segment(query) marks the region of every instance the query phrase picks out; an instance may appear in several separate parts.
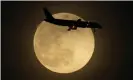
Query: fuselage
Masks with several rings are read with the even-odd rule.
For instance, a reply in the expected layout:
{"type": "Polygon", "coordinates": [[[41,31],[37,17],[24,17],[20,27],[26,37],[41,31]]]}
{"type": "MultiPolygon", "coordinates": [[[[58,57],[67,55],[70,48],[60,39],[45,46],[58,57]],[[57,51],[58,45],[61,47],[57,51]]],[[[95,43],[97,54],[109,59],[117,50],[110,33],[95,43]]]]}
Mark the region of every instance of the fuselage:
{"type": "Polygon", "coordinates": [[[87,28],[87,22],[83,22],[83,21],[78,23],[77,25],[76,22],[77,21],[72,20],[68,20],[58,19],[48,20],[50,19],[43,19],[46,21],[57,25],[66,26],[75,26],[76,23],[76,25],[77,27],[86,28],[87,28]]]}
{"type": "Polygon", "coordinates": [[[44,20],[50,23],[63,26],[67,26],[71,29],[77,29],[77,27],[84,28],[99,28],[99,29],[103,27],[96,22],[80,21],[82,20],[80,19],[76,20],[78,21],[74,20],[69,20],[59,19],[55,19],[49,11],[45,8],[43,9],[46,16],[46,20],[45,18],[44,20]]]}

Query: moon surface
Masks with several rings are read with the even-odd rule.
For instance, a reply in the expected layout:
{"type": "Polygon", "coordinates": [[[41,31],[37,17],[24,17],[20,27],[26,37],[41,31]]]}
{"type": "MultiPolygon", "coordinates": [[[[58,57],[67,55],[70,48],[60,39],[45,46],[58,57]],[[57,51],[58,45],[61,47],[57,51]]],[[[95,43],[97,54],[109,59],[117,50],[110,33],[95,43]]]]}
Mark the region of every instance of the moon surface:
{"type": "MultiPolygon", "coordinates": [[[[43,66],[50,70],[51,71],[58,73],[71,73],[83,68],[89,61],[92,56],[94,49],[95,44],[94,41],[94,36],[92,30],[89,28],[77,28],[77,30],[75,30],[67,31],[68,27],[66,26],[62,26],[56,25],[43,21],[39,24],[34,36],[34,42],[33,40],[35,54],[37,58],[43,66]]],[[[53,14],[54,18],[61,19],[72,20],[76,20],[80,19],[83,20],[82,18],[76,15],[69,13],[55,13],[57,14],[53,14]]]]}

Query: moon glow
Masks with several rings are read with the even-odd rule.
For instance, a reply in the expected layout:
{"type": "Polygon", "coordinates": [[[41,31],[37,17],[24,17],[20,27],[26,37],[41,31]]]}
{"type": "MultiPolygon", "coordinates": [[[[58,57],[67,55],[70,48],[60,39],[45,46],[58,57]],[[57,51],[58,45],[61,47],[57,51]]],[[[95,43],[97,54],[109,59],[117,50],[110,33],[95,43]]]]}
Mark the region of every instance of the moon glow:
{"type": "MultiPolygon", "coordinates": [[[[51,71],[58,73],[71,73],[76,71],[84,67],[89,61],[92,56],[94,50],[94,46],[95,46],[93,33],[91,29],[89,28],[77,28],[77,30],[75,30],[67,31],[68,27],[66,26],[62,26],[56,25],[43,21],[38,25],[38,26],[34,36],[34,40],[33,41],[35,54],[37,58],[43,66],[50,70],[51,71]]],[[[76,15],[69,13],[56,13],[58,14],[53,14],[54,18],[61,19],[72,20],[76,20],[80,19],[83,20],[82,18],[76,15]]]]}

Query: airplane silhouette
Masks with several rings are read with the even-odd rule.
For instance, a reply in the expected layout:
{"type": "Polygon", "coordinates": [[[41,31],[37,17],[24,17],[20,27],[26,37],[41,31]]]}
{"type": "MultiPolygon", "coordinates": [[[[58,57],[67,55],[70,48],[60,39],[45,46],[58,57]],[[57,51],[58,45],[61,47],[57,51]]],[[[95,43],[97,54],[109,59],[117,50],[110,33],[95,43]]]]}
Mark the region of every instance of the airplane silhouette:
{"type": "Polygon", "coordinates": [[[44,19],[45,21],[53,24],[64,26],[68,26],[68,28],[69,26],[68,31],[73,30],[77,30],[77,27],[82,28],[92,28],[95,33],[95,29],[100,29],[103,27],[96,22],[82,21],[81,20],[81,19],[76,20],[78,21],[73,20],[69,20],[59,19],[55,19],[52,15],[47,9],[48,8],[43,8],[44,14],[45,12],[46,19],[44,19]]]}

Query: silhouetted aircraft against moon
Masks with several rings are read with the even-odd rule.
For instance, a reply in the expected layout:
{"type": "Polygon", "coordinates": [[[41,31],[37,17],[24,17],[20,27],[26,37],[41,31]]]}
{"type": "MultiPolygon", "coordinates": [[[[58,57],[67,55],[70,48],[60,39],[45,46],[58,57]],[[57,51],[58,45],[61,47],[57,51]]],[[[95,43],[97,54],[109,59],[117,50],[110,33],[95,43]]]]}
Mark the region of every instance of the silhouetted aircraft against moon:
{"type": "MultiPolygon", "coordinates": [[[[64,74],[65,73],[72,73],[78,71],[88,64],[90,60],[93,55],[93,54],[95,47],[95,39],[92,30],[89,28],[78,28],[78,30],[72,31],[67,31],[67,26],[61,26],[52,24],[48,22],[42,21],[37,27],[34,37],[34,48],[35,54],[37,58],[42,65],[49,70],[53,72],[64,74]]],[[[80,19],[84,21],[84,19],[83,18],[78,16],[74,14],[63,12],[60,13],[52,14],[53,17],[57,19],[75,20],[76,20],[80,19]]]]}
{"type": "Polygon", "coordinates": [[[77,27],[84,28],[92,28],[94,31],[95,33],[95,29],[100,29],[103,27],[101,25],[96,22],[85,21],[81,21],[81,19],[76,20],[78,21],[73,20],[69,20],[59,19],[55,19],[52,15],[47,9],[48,8],[43,8],[44,14],[45,12],[46,19],[44,19],[45,21],[53,24],[64,26],[68,26],[68,28],[69,26],[68,31],[73,30],[77,30],[77,27]]]}

